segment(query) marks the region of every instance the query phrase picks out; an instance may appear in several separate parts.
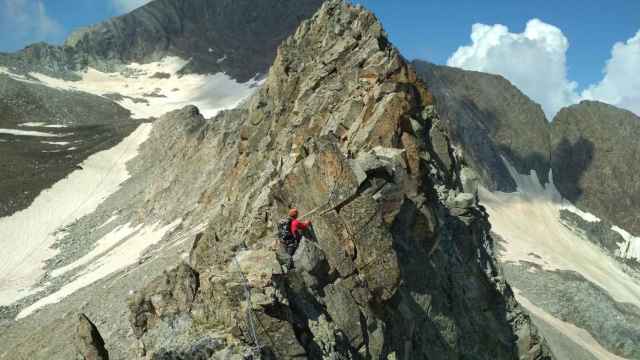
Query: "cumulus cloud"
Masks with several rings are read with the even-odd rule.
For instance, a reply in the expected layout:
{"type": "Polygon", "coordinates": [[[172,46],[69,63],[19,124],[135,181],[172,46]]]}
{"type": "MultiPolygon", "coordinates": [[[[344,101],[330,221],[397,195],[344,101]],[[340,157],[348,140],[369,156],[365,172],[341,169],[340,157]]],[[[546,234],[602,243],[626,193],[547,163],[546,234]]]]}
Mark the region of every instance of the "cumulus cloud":
{"type": "Polygon", "coordinates": [[[522,33],[513,33],[504,25],[473,24],[470,45],[459,47],[446,63],[450,66],[502,75],[509,80],[528,96],[541,105],[548,119],[552,119],[562,107],[576,103],[583,99],[599,100],[640,113],[640,77],[634,75],[640,73],[640,32],[633,38],[624,43],[618,43],[613,47],[612,56],[604,70],[604,78],[600,83],[590,86],[581,95],[577,89],[577,83],[568,79],[567,74],[566,53],[569,47],[569,41],[559,28],[536,19],[531,19],[522,33]]]}
{"type": "Polygon", "coordinates": [[[11,50],[16,50],[24,44],[40,41],[55,42],[61,41],[64,35],[64,28],[55,20],[48,16],[44,3],[40,0],[0,0],[0,30],[3,34],[2,47],[11,50]]]}
{"type": "Polygon", "coordinates": [[[589,87],[582,93],[582,97],[586,99],[599,100],[630,110],[640,115],[640,30],[636,35],[624,43],[619,42],[614,45],[611,53],[611,57],[608,61],[604,69],[604,76],[602,81],[589,87]]]}
{"type": "Polygon", "coordinates": [[[111,0],[118,11],[124,13],[128,12],[145,4],[151,1],[152,0],[111,0]]]}
{"type": "Polygon", "coordinates": [[[449,58],[447,64],[455,67],[503,75],[531,98],[541,104],[549,119],[562,107],[577,100],[576,89],[578,84],[567,80],[566,68],[566,52],[569,46],[569,42],[560,29],[534,18],[528,22],[523,33],[512,33],[506,26],[477,24],[473,25],[471,37],[472,44],[468,46],[462,46],[449,58]]]}

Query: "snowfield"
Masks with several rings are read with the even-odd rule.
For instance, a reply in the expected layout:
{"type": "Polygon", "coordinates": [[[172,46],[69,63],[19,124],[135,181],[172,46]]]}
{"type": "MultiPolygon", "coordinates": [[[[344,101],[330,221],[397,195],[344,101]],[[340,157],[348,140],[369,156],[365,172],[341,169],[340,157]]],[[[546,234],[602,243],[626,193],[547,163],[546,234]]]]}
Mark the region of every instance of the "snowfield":
{"type": "Polygon", "coordinates": [[[24,318],[44,306],[56,303],[72,293],[105,277],[136,263],[144,254],[145,250],[159,241],[170,231],[180,224],[180,219],[170,224],[163,226],[157,224],[132,228],[128,225],[109,234],[100,240],[96,248],[89,254],[68,266],[54,271],[54,274],[58,275],[82,265],[92,262],[79,276],[52,294],[41,299],[24,309],[18,314],[17,319],[24,318]],[[105,252],[108,248],[113,248],[109,251],[105,252]],[[116,246],[118,242],[122,243],[116,246]]]}
{"type": "Polygon", "coordinates": [[[39,290],[32,288],[44,273],[43,262],[55,255],[56,251],[50,248],[59,236],[56,232],[83,216],[92,213],[100,203],[119,188],[121,183],[130,177],[125,163],[137,155],[139,145],[147,139],[151,130],[151,124],[143,124],[115,147],[92,155],[81,164],[82,169],[73,172],[50,188],[42,191],[29,207],[8,217],[0,218],[0,261],[0,305],[8,305],[39,290]]]}
{"type": "Polygon", "coordinates": [[[117,73],[104,73],[92,68],[77,74],[81,77],[81,81],[67,81],[50,77],[39,73],[30,73],[30,76],[37,79],[43,84],[57,89],[81,91],[101,96],[108,96],[125,108],[131,111],[135,118],[147,118],[160,116],[167,112],[181,108],[187,105],[196,105],[205,117],[215,116],[220,110],[234,108],[243,100],[252,94],[260,83],[256,80],[252,80],[245,83],[239,83],[224,73],[205,75],[181,75],[177,73],[190,61],[174,57],[167,57],[160,61],[147,64],[140,64],[134,63],[127,66],[125,70],[117,73]]]}
{"type": "Polygon", "coordinates": [[[486,207],[493,230],[504,240],[504,251],[500,254],[501,262],[528,262],[537,264],[546,270],[566,270],[578,272],[588,280],[606,290],[616,301],[630,303],[640,307],[640,285],[624,271],[617,261],[596,245],[586,241],[563,225],[560,220],[560,210],[567,207],[567,203],[560,195],[551,181],[546,187],[539,183],[537,175],[533,172],[529,175],[518,174],[513,167],[509,166],[510,171],[518,186],[518,191],[513,193],[491,192],[483,188],[479,190],[480,202],[486,207]]]}

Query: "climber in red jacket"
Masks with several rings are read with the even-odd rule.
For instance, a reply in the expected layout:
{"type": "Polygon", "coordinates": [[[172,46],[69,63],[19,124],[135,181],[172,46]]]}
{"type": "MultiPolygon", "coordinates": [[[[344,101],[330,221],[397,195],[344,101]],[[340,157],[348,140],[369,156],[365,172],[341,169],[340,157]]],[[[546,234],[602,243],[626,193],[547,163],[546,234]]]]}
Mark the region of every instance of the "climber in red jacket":
{"type": "Polygon", "coordinates": [[[289,211],[289,216],[291,220],[290,230],[296,240],[296,248],[298,244],[301,239],[302,233],[308,230],[311,225],[311,221],[298,221],[298,211],[295,207],[289,211]]]}

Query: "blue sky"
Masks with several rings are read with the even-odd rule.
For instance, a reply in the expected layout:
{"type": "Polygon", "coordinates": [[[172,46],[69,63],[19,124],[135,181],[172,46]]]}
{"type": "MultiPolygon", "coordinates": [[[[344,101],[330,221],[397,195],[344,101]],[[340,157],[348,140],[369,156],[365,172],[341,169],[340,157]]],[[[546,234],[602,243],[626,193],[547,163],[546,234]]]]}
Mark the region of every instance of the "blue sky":
{"type": "Polygon", "coordinates": [[[383,23],[391,39],[406,57],[426,59],[436,63],[444,64],[449,56],[461,45],[468,43],[472,24],[477,23],[506,25],[512,32],[522,32],[528,20],[536,18],[560,28],[569,40],[570,46],[567,54],[569,77],[582,85],[597,82],[602,76],[601,71],[614,43],[631,38],[640,28],[640,0],[558,0],[554,1],[542,0],[534,1],[500,0],[481,1],[475,0],[451,0],[445,1],[411,0],[394,1],[384,0],[360,0],[358,2],[373,10],[383,23]]]}
{"type": "MultiPolygon", "coordinates": [[[[550,117],[561,107],[585,98],[606,101],[640,113],[640,94],[628,96],[627,92],[640,88],[640,77],[629,72],[637,70],[640,74],[640,0],[589,0],[535,1],[493,0],[489,1],[465,0],[430,1],[426,0],[353,0],[374,11],[381,20],[392,41],[408,59],[418,58],[468,69],[501,74],[510,80],[528,95],[541,104],[550,117]],[[611,54],[615,43],[624,45],[615,56],[611,54]],[[546,83],[538,81],[547,75],[546,83]],[[477,39],[471,42],[472,31],[477,39]],[[614,63],[606,69],[607,62],[614,63]]],[[[15,51],[29,43],[42,40],[60,44],[73,29],[89,25],[120,14],[149,0],[0,0],[0,51],[15,51]]]]}

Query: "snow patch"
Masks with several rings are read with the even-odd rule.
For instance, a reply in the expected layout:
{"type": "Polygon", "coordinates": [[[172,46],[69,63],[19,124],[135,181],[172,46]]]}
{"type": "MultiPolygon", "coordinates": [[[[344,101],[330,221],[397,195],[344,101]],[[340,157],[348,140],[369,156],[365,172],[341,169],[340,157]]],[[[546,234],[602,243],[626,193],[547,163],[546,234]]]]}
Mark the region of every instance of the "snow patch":
{"type": "Polygon", "coordinates": [[[566,270],[578,272],[589,281],[604,289],[617,301],[630,303],[640,307],[640,285],[624,271],[619,263],[602,249],[590,242],[586,241],[563,225],[560,220],[560,210],[568,205],[553,184],[551,173],[548,186],[541,185],[534,171],[529,175],[521,175],[505,161],[507,166],[518,186],[518,191],[513,193],[492,192],[480,186],[479,190],[480,200],[487,210],[493,231],[504,240],[504,249],[499,255],[502,262],[528,262],[540,265],[544,270],[566,270]]]}
{"type": "Polygon", "coordinates": [[[41,127],[47,124],[43,122],[27,122],[25,123],[18,124],[19,127],[41,127]]]}
{"type": "Polygon", "coordinates": [[[640,260],[640,237],[636,237],[632,235],[628,232],[621,228],[617,226],[613,226],[611,230],[615,231],[622,236],[625,241],[624,243],[619,244],[619,250],[615,252],[617,256],[628,259],[633,259],[640,260]]]}
{"type": "Polygon", "coordinates": [[[19,313],[16,319],[24,318],[44,306],[57,303],[72,293],[122,269],[137,263],[148,248],[157,243],[170,231],[176,228],[182,220],[178,219],[172,223],[164,226],[157,224],[141,227],[131,228],[129,224],[122,228],[120,232],[103,241],[95,250],[104,250],[122,240],[122,236],[130,238],[111,250],[103,256],[96,259],[98,252],[89,254],[67,268],[66,271],[94,260],[79,276],[56,292],[39,300],[19,313]]]}
{"type": "Polygon", "coordinates": [[[109,224],[115,220],[120,216],[118,215],[117,214],[112,216],[108,219],[101,225],[96,228],[98,229],[103,228],[105,226],[109,224]]]}
{"type": "Polygon", "coordinates": [[[20,81],[22,82],[34,84],[38,84],[38,82],[31,79],[23,75],[16,74],[10,71],[8,68],[0,66],[0,74],[3,74],[8,76],[14,80],[20,81]]]}
{"type": "Polygon", "coordinates": [[[131,227],[130,224],[126,224],[117,228],[100,239],[97,242],[93,250],[78,260],[66,266],[56,269],[51,272],[51,277],[57,277],[86,264],[102,255],[119,243],[140,230],[142,225],[131,227]]]}
{"type": "Polygon", "coordinates": [[[6,134],[18,136],[22,136],[43,137],[63,137],[73,135],[71,134],[59,134],[49,133],[37,131],[19,130],[15,129],[6,129],[0,128],[0,134],[6,134]]]}
{"type": "Polygon", "coordinates": [[[68,127],[67,125],[59,124],[48,124],[44,122],[28,122],[19,124],[18,123],[18,127],[36,127],[55,128],[63,128],[68,127]]]}
{"type": "Polygon", "coordinates": [[[553,316],[544,310],[531,303],[518,289],[512,287],[516,299],[528,312],[541,319],[561,333],[589,352],[595,357],[600,360],[623,360],[625,359],[610,352],[598,343],[589,332],[572,324],[563,321],[553,316]]]}
{"type": "Polygon", "coordinates": [[[236,107],[240,102],[252,94],[261,82],[255,80],[251,80],[245,83],[239,83],[224,73],[205,75],[188,74],[184,75],[177,74],[189,61],[176,57],[165,57],[162,61],[146,64],[133,63],[119,73],[105,73],[89,67],[86,71],[77,73],[82,79],[78,81],[68,81],[51,77],[38,73],[29,74],[43,84],[57,89],[82,91],[101,96],[112,94],[122,95],[116,102],[131,111],[134,117],[141,118],[158,117],[167,112],[181,108],[187,105],[196,105],[205,117],[212,117],[222,110],[236,107]],[[153,77],[158,72],[169,73],[171,77],[153,77]]]}
{"type": "Polygon", "coordinates": [[[57,142],[49,141],[41,141],[41,143],[46,144],[54,145],[63,146],[70,144],[70,142],[64,141],[57,142]]]}
{"type": "Polygon", "coordinates": [[[152,124],[143,124],[115,147],[92,155],[79,165],[83,169],[76,170],[50,188],[41,192],[29,207],[8,217],[0,218],[0,301],[0,305],[9,305],[39,289],[30,289],[44,273],[43,262],[55,255],[58,251],[50,248],[58,238],[60,231],[77,219],[91,213],[109,196],[119,189],[121,183],[130,177],[125,164],[138,154],[138,148],[148,137],[152,128],[152,124]]]}
{"type": "Polygon", "coordinates": [[[600,222],[601,220],[600,218],[588,212],[583,211],[576,207],[572,204],[565,200],[561,206],[561,209],[570,211],[571,212],[579,216],[584,220],[588,222],[600,222]]]}

